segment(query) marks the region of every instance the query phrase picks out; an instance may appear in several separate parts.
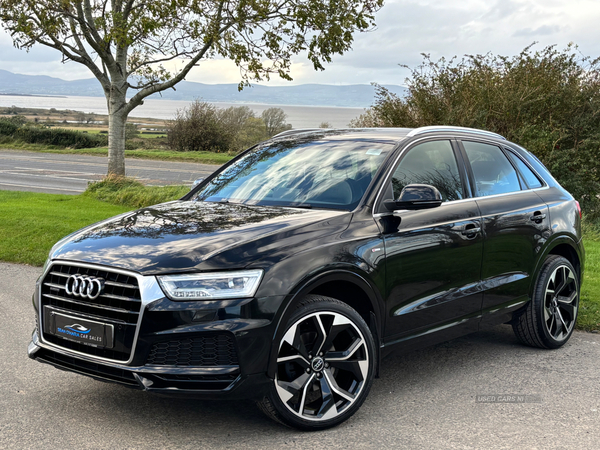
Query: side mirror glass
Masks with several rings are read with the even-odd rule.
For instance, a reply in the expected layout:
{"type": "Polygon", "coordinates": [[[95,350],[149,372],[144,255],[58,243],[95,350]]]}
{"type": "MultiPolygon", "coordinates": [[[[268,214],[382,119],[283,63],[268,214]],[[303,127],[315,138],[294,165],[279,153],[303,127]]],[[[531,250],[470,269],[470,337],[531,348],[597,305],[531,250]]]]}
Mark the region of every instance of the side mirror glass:
{"type": "Polygon", "coordinates": [[[438,189],[434,186],[422,184],[410,184],[403,189],[397,200],[385,200],[384,205],[387,209],[392,211],[405,209],[406,210],[415,210],[432,208],[440,206],[442,203],[442,197],[438,189]]]}

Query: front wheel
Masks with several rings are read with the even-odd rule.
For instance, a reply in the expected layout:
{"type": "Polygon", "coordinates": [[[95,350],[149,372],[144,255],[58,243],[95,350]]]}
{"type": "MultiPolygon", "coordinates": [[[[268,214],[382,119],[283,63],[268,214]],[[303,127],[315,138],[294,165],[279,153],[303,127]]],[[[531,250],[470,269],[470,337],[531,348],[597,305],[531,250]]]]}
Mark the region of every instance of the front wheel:
{"type": "Polygon", "coordinates": [[[520,311],[513,320],[512,324],[514,332],[521,342],[534,347],[547,348],[557,348],[565,344],[573,333],[577,317],[579,304],[579,283],[578,276],[573,266],[566,258],[556,255],[551,255],[545,260],[538,277],[532,299],[524,310],[520,311]]]}
{"type": "Polygon", "coordinates": [[[375,343],[368,326],[356,311],[341,301],[323,296],[309,295],[299,306],[288,322],[285,332],[279,343],[277,357],[277,371],[268,395],[258,402],[259,407],[270,417],[286,425],[305,430],[319,430],[335,426],[351,417],[363,403],[372,385],[376,363],[375,343]]]}

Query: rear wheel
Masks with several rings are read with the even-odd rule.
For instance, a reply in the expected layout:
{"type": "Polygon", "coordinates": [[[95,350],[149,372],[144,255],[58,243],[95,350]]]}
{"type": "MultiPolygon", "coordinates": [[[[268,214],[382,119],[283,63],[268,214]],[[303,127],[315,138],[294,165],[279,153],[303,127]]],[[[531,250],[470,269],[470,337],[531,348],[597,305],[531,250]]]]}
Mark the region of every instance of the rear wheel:
{"type": "Polygon", "coordinates": [[[310,295],[304,300],[290,319],[278,347],[276,375],[268,395],[258,403],[259,407],[272,418],[286,425],[305,430],[318,430],[335,426],[351,417],[363,403],[371,387],[376,363],[375,343],[367,325],[356,311],[344,303],[332,298],[310,295]]]}
{"type": "Polygon", "coordinates": [[[532,300],[523,311],[516,316],[512,324],[514,332],[521,342],[531,346],[543,348],[557,348],[565,344],[573,333],[577,317],[579,302],[579,282],[577,274],[571,263],[566,258],[556,255],[550,255],[544,263],[537,280],[532,300]]]}

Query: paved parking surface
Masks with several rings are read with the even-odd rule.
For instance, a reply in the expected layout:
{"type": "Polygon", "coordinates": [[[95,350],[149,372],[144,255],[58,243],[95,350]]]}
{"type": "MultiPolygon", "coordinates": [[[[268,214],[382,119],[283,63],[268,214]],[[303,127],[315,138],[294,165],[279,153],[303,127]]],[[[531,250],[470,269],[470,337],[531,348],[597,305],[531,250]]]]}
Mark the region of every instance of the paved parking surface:
{"type": "MultiPolygon", "coordinates": [[[[8,151],[0,150],[0,189],[38,192],[70,194],[77,194],[82,192],[86,189],[88,182],[100,180],[107,173],[107,158],[83,155],[72,155],[16,151],[8,151]]],[[[135,159],[126,159],[126,174],[150,185],[190,184],[198,178],[208,176],[219,166],[184,162],[171,162],[135,159]]]]}
{"type": "Polygon", "coordinates": [[[314,433],[303,433],[283,427],[267,419],[249,402],[214,402],[164,398],[93,380],[29,360],[25,353],[33,325],[31,294],[40,268],[0,263],[0,449],[196,449],[200,448],[263,449],[287,448],[310,449],[334,448],[485,449],[592,449],[600,446],[600,335],[577,332],[566,346],[557,351],[543,351],[520,346],[508,326],[502,326],[407,355],[392,355],[384,360],[381,378],[376,381],[364,405],[353,418],[335,429],[314,433]]]}

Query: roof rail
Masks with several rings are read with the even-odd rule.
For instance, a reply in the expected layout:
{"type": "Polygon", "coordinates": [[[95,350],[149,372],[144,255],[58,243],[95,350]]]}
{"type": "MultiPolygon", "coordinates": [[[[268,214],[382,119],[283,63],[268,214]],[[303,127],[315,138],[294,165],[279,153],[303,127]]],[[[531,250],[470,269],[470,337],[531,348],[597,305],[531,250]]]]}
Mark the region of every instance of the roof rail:
{"type": "Polygon", "coordinates": [[[321,128],[302,128],[304,129],[299,129],[287,130],[277,134],[272,137],[273,138],[277,138],[306,132],[323,131],[325,130],[321,128]]]}
{"type": "Polygon", "coordinates": [[[469,133],[481,135],[506,140],[506,138],[499,134],[483,130],[476,129],[463,127],[453,126],[427,126],[414,129],[408,133],[407,137],[410,137],[426,133],[442,131],[457,132],[469,133]]]}

